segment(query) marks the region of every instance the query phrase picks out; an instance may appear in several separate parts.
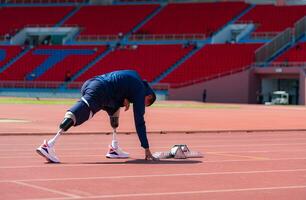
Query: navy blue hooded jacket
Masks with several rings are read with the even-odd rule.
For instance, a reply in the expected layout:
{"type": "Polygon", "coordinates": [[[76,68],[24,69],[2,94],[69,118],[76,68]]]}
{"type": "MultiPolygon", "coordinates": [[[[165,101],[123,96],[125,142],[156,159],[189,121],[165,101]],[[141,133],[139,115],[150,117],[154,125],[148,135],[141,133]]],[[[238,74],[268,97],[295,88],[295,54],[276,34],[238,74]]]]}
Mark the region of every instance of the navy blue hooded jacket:
{"type": "Polygon", "coordinates": [[[140,141],[143,148],[148,148],[149,146],[146,133],[146,129],[144,117],[145,111],[145,96],[151,94],[155,94],[151,87],[145,82],[142,79],[136,71],[132,70],[121,70],[112,72],[95,77],[85,82],[82,88],[82,92],[83,98],[85,98],[89,105],[90,109],[94,114],[98,111],[102,109],[106,111],[110,116],[120,108],[123,107],[124,98],[133,104],[134,120],[137,133],[140,141]]]}

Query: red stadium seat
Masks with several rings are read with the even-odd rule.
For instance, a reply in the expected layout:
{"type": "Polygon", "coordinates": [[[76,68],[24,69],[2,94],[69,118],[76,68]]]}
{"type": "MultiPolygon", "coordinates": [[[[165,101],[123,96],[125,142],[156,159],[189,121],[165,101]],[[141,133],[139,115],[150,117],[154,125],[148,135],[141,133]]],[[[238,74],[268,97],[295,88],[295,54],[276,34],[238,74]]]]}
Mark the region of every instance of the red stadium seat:
{"type": "Polygon", "coordinates": [[[81,35],[117,35],[120,33],[124,34],[128,32],[139,23],[148,15],[156,9],[158,5],[110,5],[106,6],[87,6],[83,7],[73,16],[65,23],[66,25],[73,24],[71,25],[78,24],[82,29],[81,35]]]}
{"type": "Polygon", "coordinates": [[[299,43],[288,50],[281,55],[274,61],[275,63],[284,62],[288,64],[291,62],[298,62],[305,63],[306,61],[306,42],[302,42],[304,43],[299,43]]]}
{"type": "Polygon", "coordinates": [[[295,22],[300,19],[306,15],[306,6],[284,6],[264,5],[258,5],[241,18],[238,20],[245,21],[251,21],[257,25],[255,32],[279,32],[283,31],[287,28],[289,27],[293,27],[295,22]]]}
{"type": "Polygon", "coordinates": [[[93,76],[99,75],[105,73],[115,70],[126,69],[133,69],[139,72],[143,78],[150,82],[170,67],[190,51],[192,47],[187,48],[183,48],[182,45],[139,45],[135,50],[130,46],[123,49],[118,49],[112,52],[79,77],[76,81],[83,81],[93,76]]]}
{"type": "Polygon", "coordinates": [[[229,73],[232,71],[238,70],[250,64],[254,61],[254,52],[261,44],[211,44],[205,46],[193,56],[180,66],[162,80],[161,83],[179,84],[184,83],[191,83],[194,81],[205,80],[205,78],[213,78],[218,76],[222,74],[229,73]]]}
{"type": "Polygon", "coordinates": [[[2,67],[12,59],[18,55],[21,51],[22,50],[21,46],[13,46],[15,45],[10,46],[4,45],[6,46],[0,46],[0,51],[2,52],[0,58],[0,68],[2,67]],[[1,57],[2,56],[4,57],[1,57]]]}
{"type": "Polygon", "coordinates": [[[93,50],[94,53],[90,55],[78,55],[76,54],[65,57],[61,62],[57,63],[45,72],[40,76],[34,77],[37,75],[33,74],[33,80],[40,81],[64,81],[65,75],[68,71],[73,75],[74,74],[84,67],[97,56],[105,50],[105,46],[90,46],[86,45],[78,46],[80,45],[69,46],[65,46],[59,45],[57,46],[41,46],[33,49],[0,74],[0,79],[5,80],[25,80],[30,74],[34,70],[39,66],[46,61],[49,55],[39,55],[35,53],[38,50],[53,50],[60,49],[58,50],[65,49],[79,50],[86,49],[93,50]]]}
{"type": "Polygon", "coordinates": [[[175,3],[167,5],[164,9],[144,25],[137,33],[150,34],[191,34],[202,33],[208,35],[216,31],[249,6],[245,3],[239,2],[223,2],[221,3],[175,3]]]}
{"type": "Polygon", "coordinates": [[[64,81],[66,73],[68,72],[72,75],[76,73],[84,67],[91,61],[105,50],[107,48],[104,46],[90,46],[87,45],[83,46],[58,46],[55,48],[64,49],[94,49],[95,53],[91,55],[73,55],[69,56],[63,60],[63,61],[57,64],[48,70],[43,74],[36,79],[34,80],[41,81],[64,81]]]}

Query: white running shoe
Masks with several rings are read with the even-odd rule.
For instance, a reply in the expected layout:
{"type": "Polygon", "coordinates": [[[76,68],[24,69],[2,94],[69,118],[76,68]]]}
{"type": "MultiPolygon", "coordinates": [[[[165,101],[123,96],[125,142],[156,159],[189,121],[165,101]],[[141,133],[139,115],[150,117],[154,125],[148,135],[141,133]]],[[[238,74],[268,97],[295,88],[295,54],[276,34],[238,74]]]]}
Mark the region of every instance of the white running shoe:
{"type": "Polygon", "coordinates": [[[111,146],[113,145],[109,145],[109,149],[107,154],[106,155],[107,158],[129,158],[129,153],[123,151],[120,147],[116,148],[116,149],[111,146]]]}
{"type": "Polygon", "coordinates": [[[43,144],[39,147],[36,150],[37,153],[45,158],[48,162],[55,163],[60,163],[60,162],[55,153],[55,151],[53,147],[49,147],[47,141],[48,140],[44,140],[43,144]]]}

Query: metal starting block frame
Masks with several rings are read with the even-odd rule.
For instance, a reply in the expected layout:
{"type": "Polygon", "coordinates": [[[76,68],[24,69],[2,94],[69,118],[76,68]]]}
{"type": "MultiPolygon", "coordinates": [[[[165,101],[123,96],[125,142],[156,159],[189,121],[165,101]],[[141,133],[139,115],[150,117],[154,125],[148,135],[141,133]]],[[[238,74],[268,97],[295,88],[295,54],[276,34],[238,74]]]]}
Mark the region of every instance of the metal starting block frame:
{"type": "Polygon", "coordinates": [[[161,159],[166,159],[170,158],[179,159],[196,158],[200,158],[204,156],[203,155],[201,152],[190,151],[187,145],[185,144],[176,144],[169,150],[171,151],[163,152],[156,152],[152,155],[155,157],[161,159]]]}

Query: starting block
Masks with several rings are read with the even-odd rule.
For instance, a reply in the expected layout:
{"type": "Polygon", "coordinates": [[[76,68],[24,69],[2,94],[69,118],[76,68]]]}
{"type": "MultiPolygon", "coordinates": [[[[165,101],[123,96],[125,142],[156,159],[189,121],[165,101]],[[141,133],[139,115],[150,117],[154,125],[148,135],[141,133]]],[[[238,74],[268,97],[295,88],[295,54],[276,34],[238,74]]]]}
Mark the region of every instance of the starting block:
{"type": "Polygon", "coordinates": [[[155,157],[161,159],[166,159],[171,158],[178,159],[195,158],[199,158],[203,157],[203,154],[200,152],[190,151],[186,144],[176,144],[169,150],[171,151],[163,152],[157,152],[152,155],[155,157]]]}

